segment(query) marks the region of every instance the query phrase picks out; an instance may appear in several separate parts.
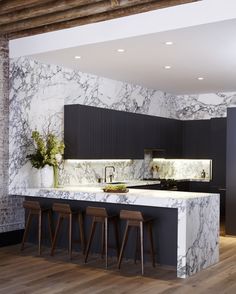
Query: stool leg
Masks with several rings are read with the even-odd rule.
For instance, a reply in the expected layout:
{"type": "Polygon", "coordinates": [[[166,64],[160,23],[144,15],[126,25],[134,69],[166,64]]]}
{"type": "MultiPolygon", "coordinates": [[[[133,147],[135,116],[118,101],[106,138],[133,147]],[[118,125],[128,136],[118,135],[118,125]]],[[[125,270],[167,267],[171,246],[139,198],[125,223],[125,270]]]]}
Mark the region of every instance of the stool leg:
{"type": "Polygon", "coordinates": [[[61,223],[63,219],[60,214],[59,216],[55,232],[52,245],[51,252],[51,256],[55,255],[54,254],[56,244],[58,236],[59,228],[60,230],[61,223]]]}
{"type": "Polygon", "coordinates": [[[136,245],[135,260],[135,265],[137,262],[138,252],[139,246],[139,242],[140,238],[139,233],[139,229],[137,226],[136,231],[136,245]]]}
{"type": "Polygon", "coordinates": [[[105,221],[105,252],[106,264],[106,268],[108,268],[108,219],[106,216],[105,221]]]}
{"type": "Polygon", "coordinates": [[[125,246],[128,238],[129,227],[129,223],[127,220],[127,222],[124,235],[120,251],[118,262],[118,268],[120,269],[122,259],[125,246]]]}
{"type": "Polygon", "coordinates": [[[70,214],[69,217],[69,256],[71,260],[72,258],[72,214],[70,214]]]}
{"type": "Polygon", "coordinates": [[[144,275],[144,253],[143,238],[143,222],[140,221],[140,238],[141,254],[141,263],[142,271],[142,275],[144,275]]]}
{"type": "Polygon", "coordinates": [[[53,239],[53,226],[52,215],[51,211],[49,211],[47,212],[48,222],[49,230],[51,245],[52,247],[53,239]]]}
{"type": "Polygon", "coordinates": [[[115,234],[116,241],[117,257],[117,261],[119,258],[119,251],[120,247],[119,242],[119,237],[118,226],[117,221],[116,219],[112,219],[114,220],[112,221],[114,226],[115,234]]]}
{"type": "Polygon", "coordinates": [[[31,222],[32,220],[32,215],[30,211],[27,218],[27,220],[24,233],[21,246],[21,251],[24,250],[24,244],[28,236],[31,222]]]}
{"type": "Polygon", "coordinates": [[[38,254],[41,255],[41,247],[42,231],[42,212],[40,209],[38,220],[38,254]]]}
{"type": "Polygon", "coordinates": [[[82,250],[83,254],[85,254],[85,241],[84,232],[83,217],[82,213],[79,213],[78,216],[79,226],[80,234],[80,238],[82,250]]]}
{"type": "Polygon", "coordinates": [[[105,233],[104,235],[105,227],[105,221],[101,223],[101,236],[102,234],[101,241],[101,258],[105,257],[104,256],[105,246],[105,233]]]}
{"type": "Polygon", "coordinates": [[[148,224],[148,231],[150,243],[151,254],[152,260],[152,266],[155,267],[155,254],[154,250],[153,235],[152,228],[152,224],[150,221],[148,224]]]}
{"type": "Polygon", "coordinates": [[[86,250],[85,255],[85,263],[87,263],[88,256],[91,245],[92,240],[94,235],[94,232],[96,227],[96,223],[94,219],[94,217],[92,223],[92,224],[89,237],[86,250]]]}

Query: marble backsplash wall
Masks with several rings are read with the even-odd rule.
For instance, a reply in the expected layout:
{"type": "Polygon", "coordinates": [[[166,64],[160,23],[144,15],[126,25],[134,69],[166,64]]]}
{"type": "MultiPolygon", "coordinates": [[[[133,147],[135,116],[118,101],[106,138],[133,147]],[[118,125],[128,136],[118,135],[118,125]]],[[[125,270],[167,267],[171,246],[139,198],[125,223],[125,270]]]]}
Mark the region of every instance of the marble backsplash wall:
{"type": "Polygon", "coordinates": [[[156,175],[154,171],[154,177],[158,177],[168,179],[200,179],[201,177],[201,173],[204,169],[205,173],[205,178],[206,180],[210,180],[212,176],[212,161],[210,160],[200,160],[168,159],[154,159],[153,162],[153,166],[158,166],[158,175],[157,173],[156,175]]]}
{"type": "MultiPolygon", "coordinates": [[[[222,94],[192,95],[176,96],[159,91],[148,89],[143,87],[79,72],[53,65],[44,64],[26,57],[22,58],[11,60],[10,65],[10,101],[9,146],[9,177],[10,189],[16,187],[26,187],[30,185],[29,179],[32,172],[31,165],[27,162],[26,157],[32,147],[30,138],[32,130],[38,129],[41,132],[50,128],[50,131],[55,132],[59,137],[63,138],[63,107],[67,104],[81,104],[126,111],[172,118],[183,119],[206,119],[213,117],[225,116],[227,107],[235,105],[236,97],[235,93],[222,94]]],[[[132,173],[138,178],[146,175],[144,165],[134,161],[131,169],[136,171],[132,173]],[[139,174],[137,171],[139,164],[141,167],[139,174]]],[[[62,174],[63,181],[69,182],[68,177],[74,167],[69,167],[65,164],[65,175],[62,174]]],[[[88,166],[82,166],[81,169],[76,168],[76,174],[81,175],[88,166]]],[[[73,181],[77,176],[73,177],[73,181]]]]}
{"type": "Polygon", "coordinates": [[[65,160],[63,170],[61,173],[61,184],[64,186],[74,186],[80,184],[97,183],[100,178],[102,182],[104,182],[105,176],[105,166],[113,166],[116,170],[113,172],[112,168],[107,168],[107,182],[109,182],[109,175],[111,174],[114,176],[112,181],[121,181],[139,179],[143,179],[144,175],[144,160],[108,160],[110,161],[102,160],[65,160]]]}
{"type": "Polygon", "coordinates": [[[229,92],[227,93],[214,93],[194,95],[179,95],[172,98],[168,95],[169,107],[176,110],[175,118],[182,120],[194,120],[209,119],[215,117],[226,117],[227,113],[227,107],[236,107],[236,92],[229,92]]]}
{"type": "Polygon", "coordinates": [[[153,115],[165,117],[175,117],[175,110],[169,107],[169,99],[172,99],[170,95],[162,92],[144,88],[140,86],[112,80],[63,68],[58,66],[43,64],[31,59],[25,58],[21,58],[10,61],[10,103],[9,150],[10,154],[9,165],[10,189],[17,187],[26,187],[30,185],[29,179],[32,172],[31,167],[25,156],[30,153],[31,146],[31,132],[36,129],[42,132],[50,128],[50,131],[56,133],[59,137],[63,138],[63,107],[67,104],[81,104],[126,111],[153,115]]]}

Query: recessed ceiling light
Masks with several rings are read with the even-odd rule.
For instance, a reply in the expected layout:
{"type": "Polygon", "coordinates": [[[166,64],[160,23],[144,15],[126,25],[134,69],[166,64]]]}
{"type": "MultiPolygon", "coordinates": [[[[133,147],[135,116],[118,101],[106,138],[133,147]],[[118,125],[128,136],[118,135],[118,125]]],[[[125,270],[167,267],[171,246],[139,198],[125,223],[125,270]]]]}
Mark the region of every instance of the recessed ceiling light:
{"type": "Polygon", "coordinates": [[[167,41],[166,40],[165,45],[173,45],[173,42],[171,41],[167,41]]]}
{"type": "Polygon", "coordinates": [[[81,56],[78,56],[78,55],[73,58],[77,59],[81,59],[81,56]]]}
{"type": "Polygon", "coordinates": [[[118,51],[116,52],[120,53],[124,53],[125,51],[125,49],[120,48],[116,50],[118,51]]]}
{"type": "Polygon", "coordinates": [[[171,69],[171,66],[170,65],[166,65],[165,67],[164,65],[164,69],[168,69],[166,70],[171,69]]]}
{"type": "Polygon", "coordinates": [[[203,79],[205,78],[201,77],[196,78],[200,81],[205,80],[203,79]]]}

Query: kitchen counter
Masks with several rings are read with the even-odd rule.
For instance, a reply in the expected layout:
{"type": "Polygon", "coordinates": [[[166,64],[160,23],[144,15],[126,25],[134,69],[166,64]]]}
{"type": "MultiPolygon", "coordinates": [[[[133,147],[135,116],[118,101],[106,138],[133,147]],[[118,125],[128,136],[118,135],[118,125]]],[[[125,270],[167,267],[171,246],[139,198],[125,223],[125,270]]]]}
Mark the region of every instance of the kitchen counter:
{"type": "Polygon", "coordinates": [[[14,195],[35,197],[57,199],[99,202],[130,205],[136,205],[148,207],[172,208],[178,210],[177,225],[177,276],[181,278],[185,278],[194,274],[201,270],[218,262],[219,260],[219,194],[169,191],[129,189],[129,193],[104,193],[100,187],[82,186],[70,187],[54,189],[19,189],[14,189],[10,194],[14,195]]]}

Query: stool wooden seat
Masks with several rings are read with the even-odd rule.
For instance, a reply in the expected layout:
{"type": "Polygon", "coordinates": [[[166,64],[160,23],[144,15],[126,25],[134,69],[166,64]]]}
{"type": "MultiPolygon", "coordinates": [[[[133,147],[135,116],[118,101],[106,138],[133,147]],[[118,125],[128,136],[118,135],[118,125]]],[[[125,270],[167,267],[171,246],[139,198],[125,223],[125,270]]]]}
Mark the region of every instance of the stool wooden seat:
{"type": "Polygon", "coordinates": [[[136,244],[135,261],[136,262],[137,257],[138,239],[140,239],[140,252],[141,258],[142,276],[144,273],[144,225],[146,225],[147,226],[150,244],[150,249],[152,260],[152,264],[154,268],[155,266],[155,260],[154,247],[153,240],[152,227],[152,223],[153,219],[151,218],[145,218],[140,211],[121,210],[120,213],[120,219],[126,220],[126,225],[124,234],[121,247],[118,263],[118,267],[120,270],[121,263],[123,256],[124,251],[128,238],[128,236],[130,228],[136,228],[137,236],[136,244]]]}
{"type": "Polygon", "coordinates": [[[42,229],[42,220],[43,214],[46,214],[48,218],[48,222],[50,238],[51,244],[52,242],[52,218],[51,209],[47,208],[43,208],[38,201],[30,201],[28,200],[23,202],[23,207],[27,210],[29,211],[26,224],[24,233],[21,246],[21,250],[24,250],[24,245],[29,233],[31,224],[34,215],[38,218],[38,252],[40,256],[41,254],[41,249],[42,229]]]}
{"type": "Polygon", "coordinates": [[[85,256],[85,263],[87,262],[88,256],[94,235],[97,223],[101,224],[102,228],[101,245],[101,254],[103,258],[104,250],[105,252],[105,261],[106,269],[108,266],[108,243],[109,223],[112,222],[114,227],[115,233],[116,244],[117,256],[118,259],[119,255],[119,237],[118,233],[117,216],[109,216],[107,212],[106,208],[100,207],[87,207],[86,210],[86,215],[92,217],[92,222],[87,245],[85,256]]]}
{"type": "Polygon", "coordinates": [[[83,223],[83,216],[81,211],[73,211],[70,206],[69,204],[59,203],[54,203],[52,209],[55,212],[59,214],[58,217],[57,223],[53,240],[52,245],[51,252],[51,256],[55,255],[54,254],[59,233],[63,220],[66,219],[68,220],[68,226],[69,232],[68,236],[69,244],[69,254],[70,260],[72,257],[72,236],[73,216],[79,217],[78,218],[80,237],[80,241],[83,252],[84,254],[85,246],[84,232],[83,223]]]}

